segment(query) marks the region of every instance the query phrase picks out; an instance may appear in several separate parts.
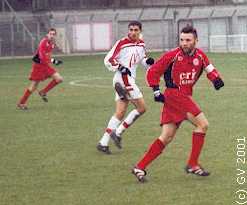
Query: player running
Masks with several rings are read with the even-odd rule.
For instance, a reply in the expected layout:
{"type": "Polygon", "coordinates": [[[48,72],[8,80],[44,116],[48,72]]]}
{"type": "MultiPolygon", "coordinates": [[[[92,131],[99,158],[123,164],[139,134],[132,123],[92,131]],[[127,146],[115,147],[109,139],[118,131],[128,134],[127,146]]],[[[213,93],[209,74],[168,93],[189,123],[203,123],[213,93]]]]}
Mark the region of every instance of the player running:
{"type": "Polygon", "coordinates": [[[142,29],[142,24],[137,21],[131,21],[128,26],[128,36],[116,42],[112,49],[110,51],[105,58],[104,62],[106,67],[111,71],[115,72],[113,80],[113,85],[116,91],[115,102],[116,100],[116,109],[115,113],[111,118],[104,133],[97,146],[98,150],[106,154],[111,154],[111,152],[108,145],[111,138],[119,149],[121,149],[121,137],[122,133],[134,123],[134,121],[144,113],[146,109],[144,99],[142,94],[135,82],[136,74],[136,68],[140,62],[145,68],[147,68],[154,63],[154,59],[146,57],[146,53],[144,41],[140,37],[142,29]],[[135,107],[127,116],[123,121],[129,102],[131,102],[135,107]]]}
{"type": "Polygon", "coordinates": [[[48,102],[47,93],[58,84],[62,82],[63,80],[62,76],[56,71],[56,69],[52,67],[51,63],[58,65],[62,63],[62,61],[61,60],[57,60],[51,57],[52,50],[55,48],[55,44],[56,30],[52,28],[48,30],[48,34],[41,40],[35,55],[32,60],[33,60],[32,70],[29,79],[31,83],[20,100],[17,105],[18,108],[22,110],[27,110],[28,108],[26,104],[28,99],[32,93],[36,90],[40,81],[44,81],[48,78],[52,78],[51,82],[43,89],[42,90],[38,92],[40,96],[44,102],[48,102]]]}
{"type": "Polygon", "coordinates": [[[161,113],[161,120],[162,130],[161,134],[151,145],[143,157],[132,170],[132,172],[140,182],[145,182],[146,167],[161,154],[164,149],[173,139],[180,124],[185,120],[189,120],[195,127],[192,136],[192,149],[185,170],[186,172],[200,176],[208,176],[210,173],[204,170],[199,163],[198,159],[203,146],[205,137],[208,127],[208,121],[198,105],[192,98],[192,89],[195,84],[201,75],[203,71],[205,71],[208,79],[212,82],[216,90],[218,90],[225,85],[219,74],[213,65],[209,61],[206,55],[199,49],[196,46],[198,40],[197,36],[197,32],[192,26],[188,26],[183,28],[180,34],[180,46],[177,48],[166,53],[153,65],[149,69],[146,76],[149,86],[153,88],[155,101],[164,103],[163,110],[161,113]],[[166,85],[166,88],[164,94],[161,93],[159,86],[160,78],[163,74],[166,85]]]}

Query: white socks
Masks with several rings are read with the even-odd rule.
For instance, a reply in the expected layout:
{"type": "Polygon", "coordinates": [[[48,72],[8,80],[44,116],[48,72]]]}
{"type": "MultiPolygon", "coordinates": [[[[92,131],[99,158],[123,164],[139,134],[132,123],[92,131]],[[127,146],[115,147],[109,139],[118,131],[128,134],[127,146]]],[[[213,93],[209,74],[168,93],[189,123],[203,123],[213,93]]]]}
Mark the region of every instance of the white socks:
{"type": "Polygon", "coordinates": [[[126,118],[120,125],[116,130],[116,133],[119,137],[132,123],[133,125],[133,123],[140,115],[140,113],[135,109],[131,111],[126,118]]]}
{"type": "Polygon", "coordinates": [[[115,116],[112,116],[108,124],[106,131],[99,142],[102,146],[108,146],[110,139],[110,134],[112,130],[116,130],[116,134],[119,136],[132,124],[133,124],[136,119],[141,115],[135,108],[134,110],[132,110],[121,124],[120,123],[122,121],[118,120],[115,116]],[[118,128],[119,123],[120,125],[118,128]]]}
{"type": "Polygon", "coordinates": [[[118,125],[119,125],[121,121],[119,120],[114,116],[113,115],[108,123],[106,131],[99,142],[102,146],[108,146],[110,140],[110,136],[109,134],[112,130],[116,129],[118,125]]]}

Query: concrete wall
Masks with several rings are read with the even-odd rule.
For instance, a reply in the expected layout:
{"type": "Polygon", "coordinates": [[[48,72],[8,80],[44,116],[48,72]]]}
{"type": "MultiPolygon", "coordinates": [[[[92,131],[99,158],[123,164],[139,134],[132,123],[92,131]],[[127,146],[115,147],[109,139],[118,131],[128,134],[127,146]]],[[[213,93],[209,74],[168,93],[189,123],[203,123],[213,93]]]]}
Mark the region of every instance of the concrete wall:
{"type": "MultiPolygon", "coordinates": [[[[22,19],[28,29],[35,39],[35,46],[41,37],[46,33],[47,29],[51,26],[64,30],[64,37],[60,39],[65,39],[67,48],[66,52],[71,53],[76,52],[73,47],[72,43],[74,40],[73,29],[73,25],[78,24],[86,23],[90,24],[96,22],[109,22],[112,26],[112,44],[119,39],[127,34],[127,26],[130,20],[140,20],[143,24],[143,31],[144,39],[149,50],[167,50],[177,46],[178,38],[178,34],[182,27],[188,24],[192,24],[198,30],[199,40],[199,47],[207,51],[210,47],[210,36],[215,35],[242,34],[247,34],[247,5],[238,6],[230,5],[228,6],[212,6],[166,7],[144,8],[122,9],[101,9],[81,11],[60,11],[33,13],[27,12],[18,12],[18,18],[14,15],[10,13],[0,13],[0,38],[2,42],[0,46],[2,50],[1,55],[32,54],[33,49],[31,45],[31,38],[22,26],[16,19],[22,19]],[[19,42],[24,42],[23,44],[19,42]]],[[[62,45],[66,45],[63,41],[62,45]]],[[[91,52],[95,52],[93,49],[91,52]]]]}

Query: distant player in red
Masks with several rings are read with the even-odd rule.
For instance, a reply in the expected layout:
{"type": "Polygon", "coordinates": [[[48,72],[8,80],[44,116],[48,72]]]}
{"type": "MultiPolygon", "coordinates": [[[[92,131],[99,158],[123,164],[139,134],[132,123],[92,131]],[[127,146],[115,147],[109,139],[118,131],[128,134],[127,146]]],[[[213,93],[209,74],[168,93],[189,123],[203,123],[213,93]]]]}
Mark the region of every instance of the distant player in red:
{"type": "Polygon", "coordinates": [[[151,145],[143,157],[132,170],[132,172],[140,182],[145,182],[146,167],[161,154],[165,147],[172,141],[181,122],[188,119],[195,127],[192,136],[192,149],[185,170],[186,172],[200,176],[208,176],[210,173],[204,170],[199,163],[199,156],[203,146],[205,137],[208,127],[208,121],[198,105],[192,98],[192,89],[195,84],[201,75],[203,71],[205,71],[208,79],[212,82],[216,90],[218,90],[225,85],[219,74],[213,65],[209,61],[205,53],[196,47],[198,39],[196,30],[190,26],[183,28],[180,34],[180,45],[179,47],[164,54],[147,72],[147,83],[153,88],[155,101],[164,103],[160,124],[162,125],[162,133],[151,145]],[[164,76],[166,87],[164,94],[161,93],[159,88],[160,76],[164,76]]]}
{"type": "Polygon", "coordinates": [[[29,79],[31,82],[30,86],[27,88],[24,94],[21,98],[17,105],[20,109],[24,110],[28,109],[27,106],[27,101],[30,96],[37,88],[40,81],[43,81],[49,78],[52,78],[51,82],[43,89],[39,92],[39,94],[43,100],[43,101],[48,102],[47,93],[58,84],[62,82],[63,80],[62,76],[57,72],[55,68],[52,67],[51,63],[58,65],[62,63],[62,61],[51,58],[52,51],[55,47],[55,43],[56,31],[54,28],[50,28],[52,29],[49,29],[48,34],[41,40],[36,53],[32,60],[33,60],[32,70],[29,79]]]}

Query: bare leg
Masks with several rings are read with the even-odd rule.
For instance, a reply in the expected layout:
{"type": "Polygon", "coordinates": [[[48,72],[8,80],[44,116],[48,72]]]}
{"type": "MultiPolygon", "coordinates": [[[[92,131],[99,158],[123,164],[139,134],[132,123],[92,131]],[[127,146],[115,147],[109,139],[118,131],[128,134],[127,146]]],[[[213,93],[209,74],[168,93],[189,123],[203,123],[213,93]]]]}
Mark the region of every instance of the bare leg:
{"type": "Polygon", "coordinates": [[[194,132],[197,132],[206,133],[209,125],[208,121],[205,116],[204,113],[201,112],[199,115],[195,116],[194,117],[191,113],[187,113],[187,117],[190,122],[195,126],[194,132]]]}

